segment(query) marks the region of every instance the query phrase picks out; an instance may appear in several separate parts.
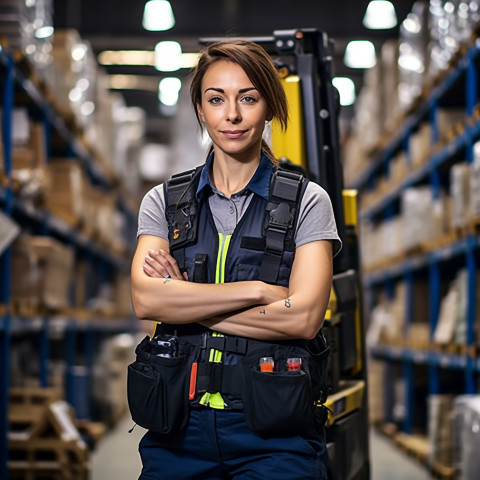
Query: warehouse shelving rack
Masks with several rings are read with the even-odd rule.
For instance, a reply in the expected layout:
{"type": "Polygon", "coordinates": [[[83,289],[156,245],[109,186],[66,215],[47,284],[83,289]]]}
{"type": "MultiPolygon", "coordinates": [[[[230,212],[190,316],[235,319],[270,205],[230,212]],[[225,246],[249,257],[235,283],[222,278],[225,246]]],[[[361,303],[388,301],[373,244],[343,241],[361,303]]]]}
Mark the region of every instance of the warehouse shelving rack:
{"type": "MultiPolygon", "coordinates": [[[[418,392],[414,377],[420,369],[427,376],[427,394],[458,393],[479,393],[478,383],[480,370],[479,339],[475,337],[477,280],[480,258],[480,236],[476,225],[472,225],[436,246],[407,254],[366,272],[363,278],[364,293],[371,311],[376,303],[376,295],[381,292],[392,299],[396,282],[403,281],[405,288],[405,332],[412,320],[414,303],[421,300],[414,295],[414,283],[417,278],[423,278],[428,286],[428,322],[430,334],[430,344],[422,346],[402,345],[378,345],[370,349],[370,354],[385,363],[384,394],[384,421],[393,421],[394,372],[400,370],[405,385],[404,402],[406,410],[400,428],[406,434],[414,434],[420,415],[415,414],[419,404],[418,392]],[[452,278],[452,273],[463,267],[467,272],[466,344],[455,348],[441,348],[433,344],[433,333],[438,322],[442,292],[442,282],[452,278]],[[460,391],[450,392],[445,390],[444,376],[455,374],[460,391]]],[[[466,160],[469,165],[473,162],[473,144],[480,139],[479,95],[480,77],[480,40],[475,40],[473,44],[463,49],[458,59],[430,91],[425,91],[416,105],[405,117],[398,131],[373,154],[368,166],[351,182],[351,186],[358,189],[360,193],[375,192],[381,177],[389,179],[390,163],[397,153],[403,151],[407,162],[411,162],[409,141],[422,122],[428,122],[431,128],[431,146],[427,160],[416,168],[411,167],[405,178],[397,185],[378,197],[360,212],[361,221],[381,223],[398,213],[401,193],[407,188],[418,185],[430,185],[434,198],[438,198],[445,179],[445,171],[455,163],[466,160]],[[457,126],[455,135],[447,142],[441,144],[436,115],[442,106],[463,108],[465,113],[465,122],[457,126]]]]}
{"type": "MultiPolygon", "coordinates": [[[[21,95],[23,105],[27,106],[31,117],[43,124],[46,139],[47,161],[51,154],[53,136],[58,147],[59,140],[62,145],[62,156],[79,160],[83,164],[91,183],[116,194],[116,207],[128,217],[130,228],[128,234],[133,244],[136,215],[111,174],[98,164],[67,123],[51,106],[37,83],[23,71],[8,52],[3,51],[0,46],[0,103],[2,114],[2,136],[4,160],[4,175],[0,175],[0,211],[18,222],[21,227],[27,226],[37,234],[51,236],[70,246],[89,263],[100,285],[108,281],[112,274],[119,272],[128,272],[130,262],[126,255],[113,252],[62,219],[45,210],[34,207],[17,196],[11,182],[12,148],[12,114],[17,102],[17,94],[21,95]]],[[[10,308],[10,284],[11,250],[7,249],[0,257],[0,478],[6,480],[8,476],[8,395],[10,383],[10,358],[13,338],[35,334],[38,347],[38,364],[39,385],[48,388],[48,374],[52,334],[62,338],[65,367],[65,399],[70,402],[75,398],[73,369],[80,359],[86,367],[87,377],[90,381],[95,357],[95,346],[99,338],[117,333],[137,331],[137,324],[133,316],[108,322],[101,315],[91,314],[81,321],[70,313],[51,315],[43,313],[19,314],[10,308]]],[[[86,419],[91,414],[90,405],[86,406],[86,419]]],[[[96,286],[88,285],[91,290],[96,286]]]]}

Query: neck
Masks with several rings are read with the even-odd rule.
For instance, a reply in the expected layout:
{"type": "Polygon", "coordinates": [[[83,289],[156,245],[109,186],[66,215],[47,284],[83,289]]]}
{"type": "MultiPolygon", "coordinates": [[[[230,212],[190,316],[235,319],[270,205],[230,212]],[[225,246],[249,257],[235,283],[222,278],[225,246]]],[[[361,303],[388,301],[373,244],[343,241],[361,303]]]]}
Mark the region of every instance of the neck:
{"type": "Polygon", "coordinates": [[[211,174],[212,181],[216,188],[228,197],[244,188],[253,176],[260,162],[261,156],[261,150],[255,152],[243,153],[240,155],[228,155],[218,149],[214,149],[214,157],[211,174]]]}

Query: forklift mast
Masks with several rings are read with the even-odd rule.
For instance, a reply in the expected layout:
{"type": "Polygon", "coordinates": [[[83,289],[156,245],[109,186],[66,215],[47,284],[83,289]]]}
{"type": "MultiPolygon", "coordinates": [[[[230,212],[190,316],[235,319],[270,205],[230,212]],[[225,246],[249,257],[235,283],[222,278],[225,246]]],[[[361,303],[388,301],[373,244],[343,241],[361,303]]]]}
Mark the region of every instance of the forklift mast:
{"type": "MultiPolygon", "coordinates": [[[[370,480],[370,470],[368,433],[369,429],[367,393],[365,339],[361,295],[356,192],[344,189],[343,172],[340,157],[338,118],[340,107],[338,92],[332,83],[332,59],[333,43],[324,32],[310,27],[290,30],[275,30],[272,36],[253,37],[241,37],[261,45],[272,57],[282,80],[289,104],[289,124],[286,131],[282,131],[279,124],[272,120],[271,129],[271,142],[274,155],[295,169],[301,169],[308,178],[322,186],[330,196],[334,212],[337,228],[343,247],[334,259],[333,267],[334,273],[330,298],[322,331],[333,351],[329,368],[329,381],[331,389],[326,405],[330,410],[327,422],[327,446],[329,454],[328,474],[330,480],[370,480]]],[[[202,38],[199,43],[205,45],[225,38],[202,38]]]]}

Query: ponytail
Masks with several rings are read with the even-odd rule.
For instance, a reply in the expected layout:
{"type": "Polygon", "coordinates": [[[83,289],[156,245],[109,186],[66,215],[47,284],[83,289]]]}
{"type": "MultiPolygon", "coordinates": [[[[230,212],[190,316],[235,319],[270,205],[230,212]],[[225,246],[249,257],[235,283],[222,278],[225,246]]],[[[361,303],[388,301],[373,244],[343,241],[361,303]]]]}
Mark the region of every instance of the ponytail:
{"type": "Polygon", "coordinates": [[[274,165],[278,167],[279,166],[279,162],[276,158],[271,150],[270,146],[268,144],[265,140],[266,139],[262,139],[262,142],[261,147],[267,156],[274,165]]]}

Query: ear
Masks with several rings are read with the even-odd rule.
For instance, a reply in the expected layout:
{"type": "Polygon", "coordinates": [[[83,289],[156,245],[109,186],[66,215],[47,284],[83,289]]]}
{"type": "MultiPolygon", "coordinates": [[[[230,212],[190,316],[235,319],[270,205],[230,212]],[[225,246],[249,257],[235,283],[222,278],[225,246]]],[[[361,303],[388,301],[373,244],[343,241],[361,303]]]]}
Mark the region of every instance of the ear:
{"type": "Polygon", "coordinates": [[[197,103],[196,106],[197,112],[201,122],[205,123],[205,119],[203,111],[200,103],[197,103]]]}

